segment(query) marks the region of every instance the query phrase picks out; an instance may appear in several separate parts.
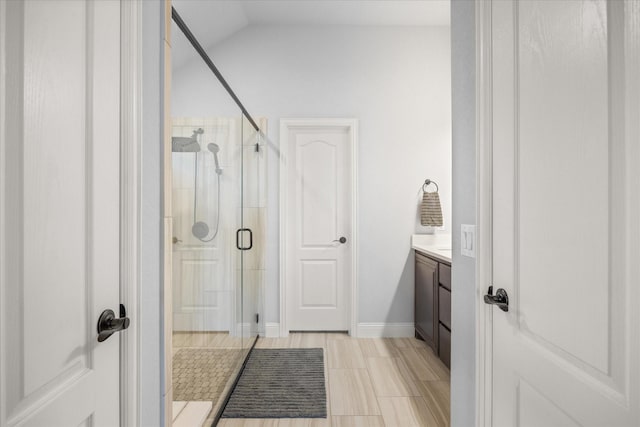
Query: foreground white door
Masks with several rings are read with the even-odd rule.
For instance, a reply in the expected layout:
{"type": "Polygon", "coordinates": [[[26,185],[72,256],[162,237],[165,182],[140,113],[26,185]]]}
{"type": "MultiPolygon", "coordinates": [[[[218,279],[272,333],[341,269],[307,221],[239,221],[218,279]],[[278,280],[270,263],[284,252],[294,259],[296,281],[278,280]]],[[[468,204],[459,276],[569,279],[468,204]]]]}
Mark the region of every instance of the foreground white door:
{"type": "Polygon", "coordinates": [[[286,247],[286,326],[289,331],[333,330],[344,331],[351,329],[350,324],[354,234],[353,229],[353,166],[352,159],[355,140],[355,121],[346,123],[321,120],[282,120],[280,136],[286,164],[282,166],[281,185],[286,213],[281,225],[286,247]]]}
{"type": "Polygon", "coordinates": [[[493,405],[490,409],[493,426],[640,426],[640,24],[640,3],[636,1],[566,1],[493,1],[483,21],[490,26],[492,80],[492,145],[493,201],[492,266],[494,295],[499,287],[508,292],[509,312],[493,307],[493,359],[492,363],[493,405]]]}
{"type": "Polygon", "coordinates": [[[97,340],[97,320],[102,311],[109,308],[119,315],[119,215],[120,5],[119,1],[4,1],[0,3],[0,58],[2,62],[0,118],[0,333],[0,426],[98,426],[111,427],[119,425],[119,338],[116,334],[100,344],[97,340]]]}

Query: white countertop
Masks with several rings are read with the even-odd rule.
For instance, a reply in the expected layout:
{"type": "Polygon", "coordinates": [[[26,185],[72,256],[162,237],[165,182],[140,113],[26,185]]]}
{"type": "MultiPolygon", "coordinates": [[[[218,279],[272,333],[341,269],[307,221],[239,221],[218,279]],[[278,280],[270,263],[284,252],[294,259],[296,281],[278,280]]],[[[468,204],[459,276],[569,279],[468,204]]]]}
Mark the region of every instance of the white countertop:
{"type": "Polygon", "coordinates": [[[451,263],[452,254],[451,235],[449,234],[414,234],[412,237],[412,248],[427,255],[448,263],[451,263]]]}

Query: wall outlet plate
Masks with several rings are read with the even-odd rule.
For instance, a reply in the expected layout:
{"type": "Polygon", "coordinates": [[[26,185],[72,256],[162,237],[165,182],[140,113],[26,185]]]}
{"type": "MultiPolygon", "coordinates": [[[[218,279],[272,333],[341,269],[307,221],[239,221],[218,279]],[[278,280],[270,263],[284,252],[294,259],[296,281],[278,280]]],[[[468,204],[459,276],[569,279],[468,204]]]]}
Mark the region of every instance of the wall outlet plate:
{"type": "Polygon", "coordinates": [[[461,227],[461,254],[470,257],[475,258],[475,254],[476,242],[475,235],[476,225],[462,224],[461,227]]]}

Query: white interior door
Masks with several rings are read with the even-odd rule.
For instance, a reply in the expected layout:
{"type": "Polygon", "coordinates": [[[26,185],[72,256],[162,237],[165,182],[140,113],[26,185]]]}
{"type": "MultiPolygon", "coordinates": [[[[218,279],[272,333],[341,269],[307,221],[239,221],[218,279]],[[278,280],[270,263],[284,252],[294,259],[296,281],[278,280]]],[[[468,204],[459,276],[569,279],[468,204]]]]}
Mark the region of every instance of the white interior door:
{"type": "Polygon", "coordinates": [[[351,281],[353,264],[352,255],[353,242],[352,223],[352,169],[353,131],[351,127],[324,121],[310,122],[282,121],[281,134],[286,151],[286,176],[284,176],[286,196],[286,221],[284,230],[286,241],[287,330],[350,330],[351,281]]]}
{"type": "Polygon", "coordinates": [[[493,288],[507,291],[510,311],[504,312],[493,306],[493,426],[640,426],[640,207],[640,85],[640,4],[636,1],[573,0],[545,1],[493,1],[490,7],[492,87],[493,288]]]}
{"type": "Polygon", "coordinates": [[[0,1],[0,93],[0,243],[0,293],[0,426],[119,426],[119,340],[117,334],[103,342],[97,342],[97,320],[103,310],[111,309],[119,314],[119,219],[120,3],[116,1],[29,1],[0,1]]]}

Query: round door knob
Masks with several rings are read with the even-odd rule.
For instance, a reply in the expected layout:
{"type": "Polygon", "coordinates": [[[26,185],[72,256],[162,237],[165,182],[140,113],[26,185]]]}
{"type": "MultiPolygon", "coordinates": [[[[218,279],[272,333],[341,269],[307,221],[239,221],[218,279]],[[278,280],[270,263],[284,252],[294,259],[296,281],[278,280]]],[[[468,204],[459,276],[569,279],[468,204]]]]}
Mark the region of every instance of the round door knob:
{"type": "Polygon", "coordinates": [[[347,239],[343,236],[338,239],[333,241],[334,242],[338,242],[342,244],[346,243],[347,241],[347,239]]]}
{"type": "Polygon", "coordinates": [[[182,242],[183,241],[174,236],[172,239],[172,243],[175,244],[180,243],[178,242],[182,242]]]}

